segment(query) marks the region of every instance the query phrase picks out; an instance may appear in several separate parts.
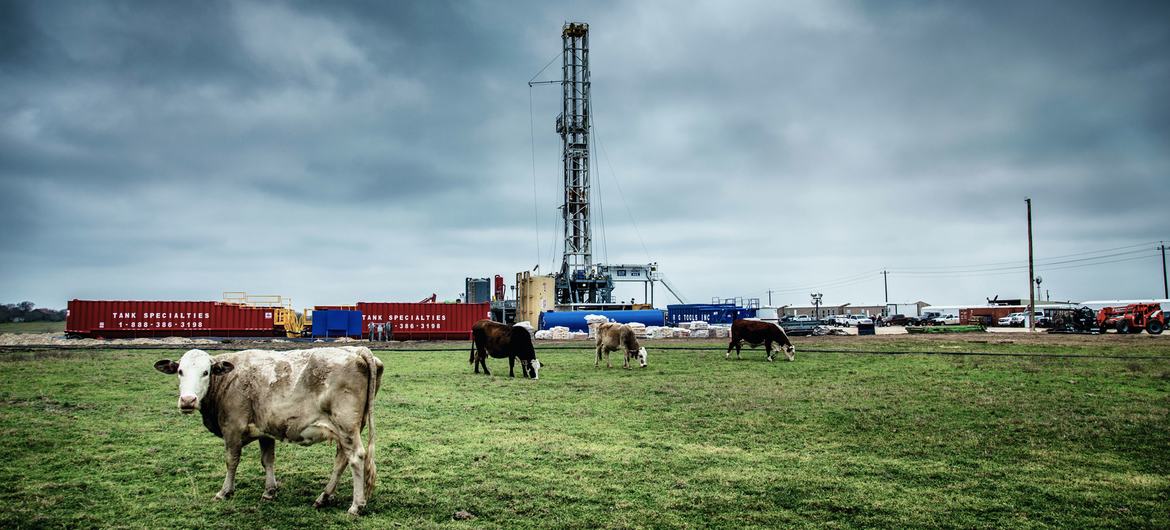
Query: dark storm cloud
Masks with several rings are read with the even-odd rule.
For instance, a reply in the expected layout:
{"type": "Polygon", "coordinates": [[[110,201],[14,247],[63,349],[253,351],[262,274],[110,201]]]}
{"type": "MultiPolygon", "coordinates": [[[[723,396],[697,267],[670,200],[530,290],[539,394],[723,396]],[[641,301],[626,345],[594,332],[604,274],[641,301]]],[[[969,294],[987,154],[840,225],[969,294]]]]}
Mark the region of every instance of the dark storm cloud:
{"type": "MultiPolygon", "coordinates": [[[[590,22],[600,195],[596,216],[597,251],[616,261],[656,260],[693,300],[715,295],[761,295],[766,288],[811,285],[884,267],[935,266],[1023,259],[1022,198],[1036,198],[1038,255],[1042,257],[1165,238],[1165,223],[1140,222],[1166,214],[1170,153],[1170,105],[1162,93],[1170,80],[1170,9],[1164,4],[1063,2],[881,3],[822,2],[618,3],[372,2],[0,2],[0,222],[5,296],[54,305],[71,296],[212,298],[224,289],[268,290],[319,303],[456,294],[463,276],[511,273],[555,260],[560,145],[551,125],[559,106],[557,87],[523,84],[560,49],[559,24],[570,19],[590,22]],[[777,239],[760,247],[760,232],[777,239]]],[[[999,292],[1018,297],[1018,278],[974,277],[952,281],[900,280],[898,298],[969,300],[999,292]]],[[[1100,267],[1053,275],[1075,297],[1148,295],[1145,279],[1096,289],[1100,267]]],[[[826,293],[861,303],[880,299],[882,285],[875,281],[826,293]]],[[[803,302],[795,291],[778,301],[803,302]]],[[[559,75],[556,63],[541,78],[559,75]]]]}

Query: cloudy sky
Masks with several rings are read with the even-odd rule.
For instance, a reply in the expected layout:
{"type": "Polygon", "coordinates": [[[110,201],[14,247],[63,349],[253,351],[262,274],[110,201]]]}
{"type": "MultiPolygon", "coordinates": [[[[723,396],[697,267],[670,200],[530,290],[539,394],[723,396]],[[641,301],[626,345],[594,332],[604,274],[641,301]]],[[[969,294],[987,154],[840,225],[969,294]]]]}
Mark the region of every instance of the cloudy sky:
{"type": "MultiPolygon", "coordinates": [[[[889,270],[890,301],[977,302],[988,296],[1027,296],[1025,197],[1033,198],[1037,267],[1054,299],[1159,297],[1162,289],[1158,241],[1170,238],[1170,5],[1164,2],[836,2],[832,1],[678,2],[11,2],[0,5],[0,299],[62,308],[68,299],[218,299],[225,289],[290,295],[298,306],[459,296],[464,276],[505,275],[559,263],[556,226],[560,179],[557,86],[528,87],[527,81],[559,53],[561,24],[569,20],[589,22],[600,203],[595,212],[595,250],[601,262],[655,262],[691,303],[721,296],[773,297],[774,303],[806,303],[813,289],[832,302],[880,303],[884,297],[881,270],[889,270]]],[[[540,79],[560,75],[555,63],[540,79]]]]}

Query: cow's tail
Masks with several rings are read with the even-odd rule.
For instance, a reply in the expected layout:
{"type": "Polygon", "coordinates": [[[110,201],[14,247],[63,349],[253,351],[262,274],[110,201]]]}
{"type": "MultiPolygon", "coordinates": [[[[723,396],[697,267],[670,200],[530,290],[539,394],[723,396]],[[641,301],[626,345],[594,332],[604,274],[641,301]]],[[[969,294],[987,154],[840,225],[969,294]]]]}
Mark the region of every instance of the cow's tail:
{"type": "Polygon", "coordinates": [[[368,367],[368,389],[364,420],[368,427],[368,441],[364,466],[364,488],[367,499],[372,493],[376,485],[375,431],[373,415],[374,400],[380,384],[381,374],[378,368],[379,362],[368,348],[363,348],[362,355],[368,367]]]}

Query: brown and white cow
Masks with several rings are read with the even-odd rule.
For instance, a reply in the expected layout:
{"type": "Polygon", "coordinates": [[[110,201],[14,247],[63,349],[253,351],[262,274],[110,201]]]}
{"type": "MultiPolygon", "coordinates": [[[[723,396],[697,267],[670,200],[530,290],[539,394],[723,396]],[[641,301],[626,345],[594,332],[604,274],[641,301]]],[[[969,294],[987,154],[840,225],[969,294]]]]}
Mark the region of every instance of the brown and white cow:
{"type": "Polygon", "coordinates": [[[511,326],[486,319],[482,319],[472,325],[472,344],[468,362],[474,365],[475,374],[482,367],[485,375],[491,375],[485,360],[489,356],[495,358],[509,358],[509,376],[514,378],[514,367],[516,359],[521,360],[523,376],[539,380],[539,372],[542,365],[537,358],[529,329],[523,326],[511,326]]]}
{"type": "Polygon", "coordinates": [[[235,488],[235,474],[243,446],[258,439],[266,477],[264,499],[274,499],[277,486],[273,466],[276,440],[309,445],[329,440],[338,443],[331,477],[314,505],[319,508],[332,500],[340,476],[347,464],[352,468],[354,491],[349,513],[356,516],[374,489],[376,479],[375,438],[372,409],[383,371],[383,364],[366,347],[332,347],[287,351],[247,350],[212,356],[199,349],[187,351],[178,362],[164,358],[153,365],[160,372],[179,375],[179,409],[186,415],[198,410],[207,429],[224,440],[227,472],[222,489],[214,496],[218,501],[231,497],[235,488]],[[362,444],[361,429],[368,424],[368,447],[362,444]]]}
{"type": "Polygon", "coordinates": [[[634,332],[629,325],[612,322],[598,324],[596,332],[596,354],[595,367],[598,367],[604,352],[607,367],[612,367],[609,357],[609,352],[621,349],[625,352],[623,367],[629,369],[631,358],[637,358],[641,367],[645,368],[647,364],[647,352],[639,343],[634,332]]]}
{"type": "Polygon", "coordinates": [[[774,343],[782,347],[788,361],[793,361],[795,357],[795,348],[783,329],[776,324],[768,322],[753,320],[740,319],[733,322],[731,329],[731,337],[725,358],[729,358],[733,347],[736,351],[736,358],[739,359],[741,346],[745,342],[754,348],[761,344],[765,345],[768,362],[773,361],[772,347],[774,343]]]}

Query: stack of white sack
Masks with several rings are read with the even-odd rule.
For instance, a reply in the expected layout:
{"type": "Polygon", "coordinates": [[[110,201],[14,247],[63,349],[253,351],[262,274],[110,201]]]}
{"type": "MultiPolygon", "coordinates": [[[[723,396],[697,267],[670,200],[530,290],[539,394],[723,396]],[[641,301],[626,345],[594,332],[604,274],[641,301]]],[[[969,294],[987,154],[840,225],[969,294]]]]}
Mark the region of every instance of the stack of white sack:
{"type": "Polygon", "coordinates": [[[689,337],[694,338],[708,338],[710,335],[710,330],[706,329],[691,329],[689,337]]]}
{"type": "Polygon", "coordinates": [[[690,330],[681,328],[672,328],[672,338],[688,338],[690,335],[690,330]]]}
{"type": "Polygon", "coordinates": [[[534,338],[540,340],[547,340],[552,338],[552,332],[548,330],[540,330],[535,332],[534,338]]]}
{"type": "Polygon", "coordinates": [[[705,330],[709,329],[709,323],[705,321],[695,321],[688,323],[691,325],[686,329],[695,330],[705,330]]]}
{"type": "Polygon", "coordinates": [[[637,322],[632,322],[627,324],[638,338],[647,338],[647,327],[645,324],[637,322]]]}
{"type": "Polygon", "coordinates": [[[591,338],[591,333],[581,332],[572,332],[569,337],[574,340],[583,340],[591,338]]]}
{"type": "Polygon", "coordinates": [[[723,326],[715,326],[710,328],[709,333],[711,338],[728,338],[730,335],[730,328],[723,326]]]}
{"type": "Polygon", "coordinates": [[[600,324],[610,321],[606,316],[590,314],[584,317],[588,326],[588,331],[587,336],[591,338],[596,336],[597,329],[600,324]]]}
{"type": "Polygon", "coordinates": [[[524,328],[528,330],[530,334],[534,334],[536,330],[529,321],[522,321],[515,324],[515,326],[524,328]]]}
{"type": "Polygon", "coordinates": [[[645,329],[646,338],[653,339],[660,339],[672,337],[672,328],[656,326],[650,326],[645,329]]]}
{"type": "Polygon", "coordinates": [[[551,338],[554,340],[568,340],[571,336],[569,328],[562,326],[555,326],[550,329],[552,336],[551,338]]]}

